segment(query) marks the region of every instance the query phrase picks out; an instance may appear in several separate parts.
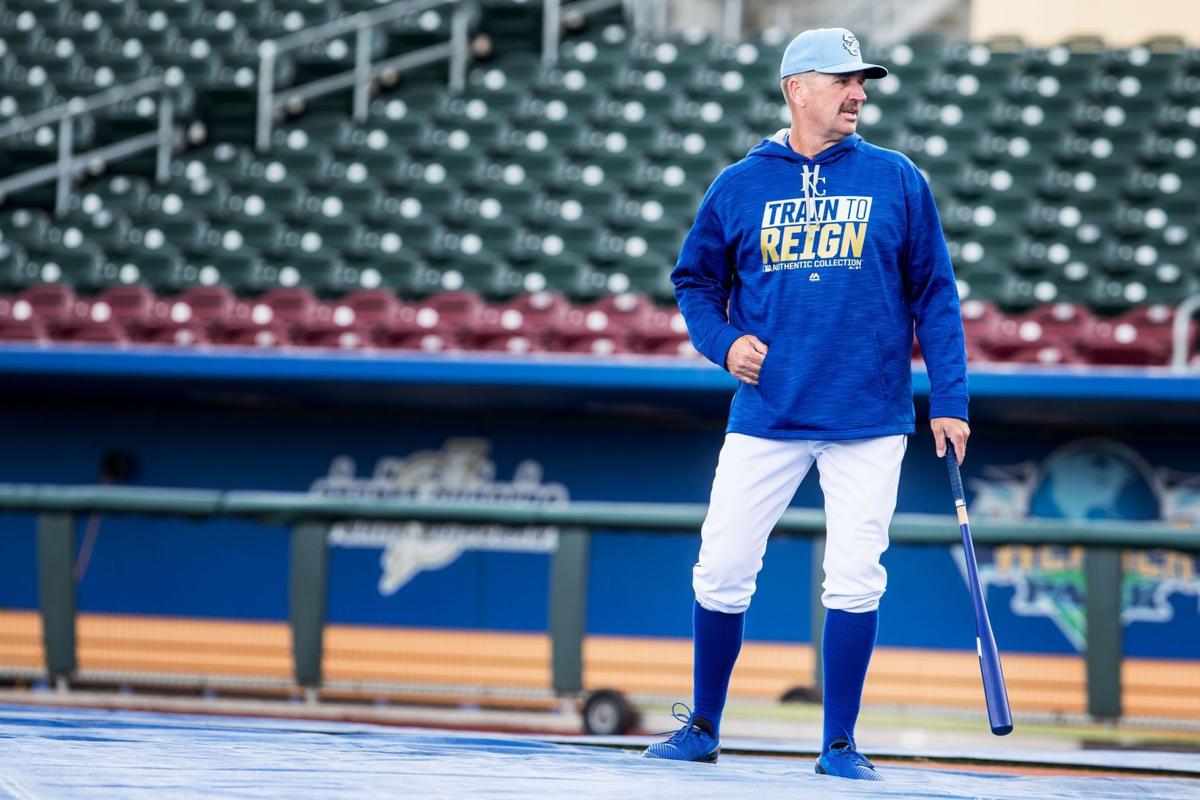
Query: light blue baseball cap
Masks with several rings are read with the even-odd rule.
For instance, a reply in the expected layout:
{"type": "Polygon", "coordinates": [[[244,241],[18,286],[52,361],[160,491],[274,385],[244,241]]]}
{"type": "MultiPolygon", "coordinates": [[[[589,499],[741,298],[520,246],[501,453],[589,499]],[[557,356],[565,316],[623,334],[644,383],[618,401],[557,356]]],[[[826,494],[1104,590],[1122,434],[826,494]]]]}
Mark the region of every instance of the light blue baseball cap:
{"type": "Polygon", "coordinates": [[[795,74],[813,71],[830,74],[840,74],[864,71],[867,78],[877,79],[885,77],[889,71],[881,65],[863,63],[859,42],[852,32],[844,28],[820,28],[805,31],[794,38],[786,48],[780,66],[780,79],[795,74]]]}

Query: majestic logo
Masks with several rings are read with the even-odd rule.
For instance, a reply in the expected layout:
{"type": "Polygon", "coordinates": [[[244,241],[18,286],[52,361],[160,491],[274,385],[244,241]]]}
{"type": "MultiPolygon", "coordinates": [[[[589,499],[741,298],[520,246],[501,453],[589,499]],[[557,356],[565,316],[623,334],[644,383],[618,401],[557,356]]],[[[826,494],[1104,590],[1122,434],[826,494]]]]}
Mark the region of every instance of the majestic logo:
{"type": "Polygon", "coordinates": [[[810,274],[809,279],[810,282],[819,282],[820,278],[819,273],[814,272],[810,274]]]}
{"type": "Polygon", "coordinates": [[[843,36],[843,47],[854,57],[860,57],[860,46],[858,41],[852,33],[847,32],[843,36]]]}
{"type": "MultiPolygon", "coordinates": [[[[542,466],[530,459],[517,464],[511,481],[497,480],[495,464],[489,459],[490,443],[482,439],[449,439],[438,451],[419,451],[402,458],[380,458],[371,477],[357,478],[354,460],[343,455],[333,459],[328,475],[313,482],[311,493],[331,497],[435,501],[520,503],[536,506],[566,505],[569,493],[561,483],[542,483],[542,466]]],[[[334,524],[329,539],[332,547],[382,549],[378,587],[381,596],[391,596],[422,571],[441,569],[456,561],[465,550],[552,553],[557,547],[558,529],[552,526],[507,527],[493,524],[405,523],[354,521],[334,524]]]]}
{"type": "Polygon", "coordinates": [[[760,240],[763,272],[803,269],[836,268],[861,269],[863,249],[873,201],[870,196],[827,196],[826,177],[820,175],[821,165],[802,165],[800,177],[803,197],[765,202],[761,221],[760,240]]]}
{"type": "MultiPolygon", "coordinates": [[[[1028,516],[1075,519],[1159,519],[1200,524],[1200,475],[1185,475],[1151,467],[1137,452],[1113,440],[1091,439],[1066,444],[1042,462],[985,468],[983,478],[969,481],[975,495],[970,507],[971,517],[1013,520],[1028,516]]],[[[1012,587],[1011,611],[1020,616],[1044,617],[1052,621],[1077,652],[1086,651],[1085,586],[1083,580],[1083,549],[1079,547],[1021,545],[979,549],[980,579],[985,591],[989,586],[1012,587]]],[[[1197,556],[1169,550],[1133,550],[1123,553],[1122,621],[1170,622],[1177,610],[1171,599],[1179,594],[1200,598],[1197,556]]],[[[962,548],[957,546],[953,553],[965,575],[962,548]]]]}

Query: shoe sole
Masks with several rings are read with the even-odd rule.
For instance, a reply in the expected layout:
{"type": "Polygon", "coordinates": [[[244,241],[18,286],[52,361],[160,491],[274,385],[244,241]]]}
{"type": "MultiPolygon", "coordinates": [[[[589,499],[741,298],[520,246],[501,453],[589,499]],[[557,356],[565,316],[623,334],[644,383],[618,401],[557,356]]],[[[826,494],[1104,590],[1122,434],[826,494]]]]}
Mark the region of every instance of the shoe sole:
{"type": "MultiPolygon", "coordinates": [[[[701,757],[689,760],[693,763],[717,763],[720,753],[720,749],[719,747],[712,752],[701,757]]],[[[643,755],[643,757],[658,760],[678,760],[654,756],[643,755]]]]}
{"type": "MultiPolygon", "coordinates": [[[[828,775],[827,771],[822,766],[819,762],[815,764],[815,773],[821,775],[828,775]]],[[[853,780],[863,780],[867,782],[886,782],[881,776],[874,781],[867,779],[863,779],[847,778],[853,780]]],[[[841,777],[845,778],[845,776],[837,776],[835,775],[831,777],[841,777]]]]}

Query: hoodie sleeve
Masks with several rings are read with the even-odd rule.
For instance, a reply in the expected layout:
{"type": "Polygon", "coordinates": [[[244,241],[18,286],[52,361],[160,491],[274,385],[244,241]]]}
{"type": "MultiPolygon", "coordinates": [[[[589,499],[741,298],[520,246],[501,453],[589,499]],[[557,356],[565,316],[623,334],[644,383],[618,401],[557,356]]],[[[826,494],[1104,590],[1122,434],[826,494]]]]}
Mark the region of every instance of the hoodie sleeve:
{"type": "Polygon", "coordinates": [[[907,217],[904,270],[906,292],[915,323],[916,334],[930,378],[930,417],[951,417],[967,420],[968,397],[965,340],[955,277],[932,193],[923,176],[910,161],[903,172],[907,217]]]}
{"type": "Polygon", "coordinates": [[[700,353],[720,367],[725,368],[728,351],[732,343],[745,334],[729,324],[728,303],[736,272],[731,263],[731,255],[723,228],[715,208],[716,196],[722,181],[718,178],[707,191],[693,224],[683,244],[676,266],[671,275],[677,301],[687,326],[692,343],[700,353]]]}

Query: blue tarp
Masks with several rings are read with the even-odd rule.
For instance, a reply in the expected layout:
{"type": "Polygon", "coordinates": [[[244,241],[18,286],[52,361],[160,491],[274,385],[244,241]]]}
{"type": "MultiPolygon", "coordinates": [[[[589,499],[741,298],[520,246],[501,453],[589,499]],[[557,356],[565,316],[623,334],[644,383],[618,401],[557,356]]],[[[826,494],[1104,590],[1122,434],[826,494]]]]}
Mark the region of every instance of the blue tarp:
{"type": "Polygon", "coordinates": [[[1200,781],[1181,778],[1027,777],[898,766],[885,766],[887,784],[862,784],[814,775],[810,758],[725,755],[718,765],[676,764],[641,759],[636,751],[496,735],[469,734],[340,723],[0,706],[0,798],[35,798],[243,798],[418,797],[605,798],[647,797],[656,799],[709,797],[800,798],[1026,798],[1039,800],[1200,798],[1200,781]]]}

